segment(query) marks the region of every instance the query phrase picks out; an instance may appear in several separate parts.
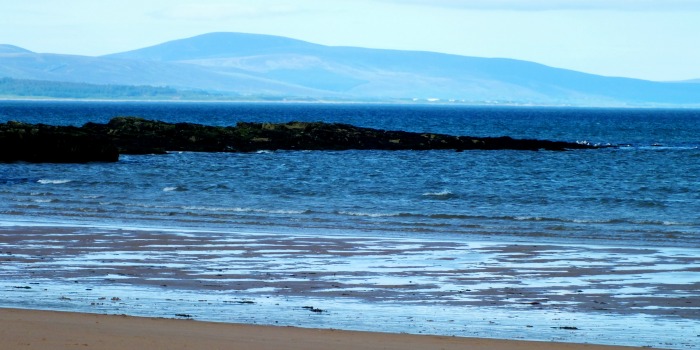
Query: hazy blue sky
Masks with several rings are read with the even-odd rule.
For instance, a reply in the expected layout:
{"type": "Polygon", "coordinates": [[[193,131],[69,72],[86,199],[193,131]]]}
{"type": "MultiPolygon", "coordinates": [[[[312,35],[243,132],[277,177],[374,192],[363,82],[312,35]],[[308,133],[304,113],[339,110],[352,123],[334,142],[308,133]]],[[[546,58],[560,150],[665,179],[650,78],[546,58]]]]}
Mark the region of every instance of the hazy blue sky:
{"type": "Polygon", "coordinates": [[[402,0],[247,0],[0,0],[0,43],[12,44],[37,52],[98,55],[129,50],[214,31],[229,31],[280,35],[327,45],[334,45],[433,51],[483,57],[503,57],[529,60],[552,66],[611,76],[622,76],[658,80],[676,80],[700,78],[700,0],[402,0]]]}

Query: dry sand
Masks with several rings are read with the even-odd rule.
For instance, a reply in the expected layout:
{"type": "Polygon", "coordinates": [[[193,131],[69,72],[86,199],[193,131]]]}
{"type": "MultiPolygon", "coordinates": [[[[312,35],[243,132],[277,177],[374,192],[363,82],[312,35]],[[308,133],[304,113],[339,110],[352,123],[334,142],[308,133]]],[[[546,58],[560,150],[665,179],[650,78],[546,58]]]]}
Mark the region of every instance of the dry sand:
{"type": "Polygon", "coordinates": [[[0,309],[0,349],[103,349],[107,350],[124,349],[248,349],[253,350],[276,349],[302,350],[327,349],[339,350],[348,349],[396,349],[407,350],[418,349],[503,350],[507,349],[536,350],[555,349],[559,350],[598,349],[605,350],[634,348],[595,345],[535,342],[415,335],[359,332],[232,324],[153,318],[10,309],[0,309]]]}

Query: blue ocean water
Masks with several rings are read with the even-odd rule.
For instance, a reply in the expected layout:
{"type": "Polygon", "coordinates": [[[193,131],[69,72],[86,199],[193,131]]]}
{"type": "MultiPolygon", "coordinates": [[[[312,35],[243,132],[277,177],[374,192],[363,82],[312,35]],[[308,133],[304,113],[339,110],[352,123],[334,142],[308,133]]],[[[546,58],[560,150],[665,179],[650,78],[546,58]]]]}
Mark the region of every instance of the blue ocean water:
{"type": "Polygon", "coordinates": [[[190,122],[214,125],[233,125],[240,121],[323,121],[386,129],[478,136],[506,136],[620,145],[614,148],[560,152],[500,151],[385,151],[214,153],[171,153],[167,155],[123,156],[117,164],[96,163],[81,165],[12,163],[0,165],[0,220],[6,222],[34,222],[143,227],[170,227],[208,230],[317,232],[321,234],[359,234],[363,232],[428,238],[434,235],[484,239],[529,240],[652,246],[700,246],[700,111],[675,109],[605,109],[413,105],[307,104],[4,101],[0,103],[0,123],[10,120],[61,125],[81,125],[86,122],[105,122],[115,116],[129,115],[172,122],[190,122]]]}

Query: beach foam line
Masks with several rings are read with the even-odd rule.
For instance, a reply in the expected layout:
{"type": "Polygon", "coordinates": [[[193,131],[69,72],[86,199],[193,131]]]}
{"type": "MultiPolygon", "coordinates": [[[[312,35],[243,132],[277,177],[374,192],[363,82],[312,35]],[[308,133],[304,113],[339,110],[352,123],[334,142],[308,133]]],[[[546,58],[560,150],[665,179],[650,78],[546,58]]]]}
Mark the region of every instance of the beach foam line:
{"type": "Polygon", "coordinates": [[[416,350],[428,349],[513,350],[610,350],[636,349],[632,347],[606,346],[598,345],[504,340],[418,335],[379,333],[233,324],[171,319],[32,310],[10,309],[0,309],[0,337],[4,349],[52,349],[56,350],[82,348],[97,350],[146,349],[236,349],[259,350],[285,349],[290,350],[318,350],[322,349],[347,350],[363,349],[416,350]]]}

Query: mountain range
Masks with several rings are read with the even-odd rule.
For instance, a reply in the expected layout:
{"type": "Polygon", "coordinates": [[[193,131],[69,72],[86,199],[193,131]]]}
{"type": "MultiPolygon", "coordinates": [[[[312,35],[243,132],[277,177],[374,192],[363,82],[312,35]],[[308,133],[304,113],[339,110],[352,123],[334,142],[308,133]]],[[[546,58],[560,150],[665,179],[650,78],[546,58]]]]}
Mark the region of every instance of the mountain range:
{"type": "Polygon", "coordinates": [[[165,87],[182,91],[198,91],[229,99],[281,99],[355,101],[429,101],[495,104],[604,106],[700,106],[700,79],[681,82],[655,82],[637,79],[608,77],[551,67],[536,63],[512,59],[471,57],[430,52],[371,49],[352,47],[328,46],[277,36],[237,33],[211,33],[131,51],[96,57],[32,52],[13,45],[0,45],[0,78],[10,78],[14,80],[88,84],[92,86],[112,85],[165,87]]]}

